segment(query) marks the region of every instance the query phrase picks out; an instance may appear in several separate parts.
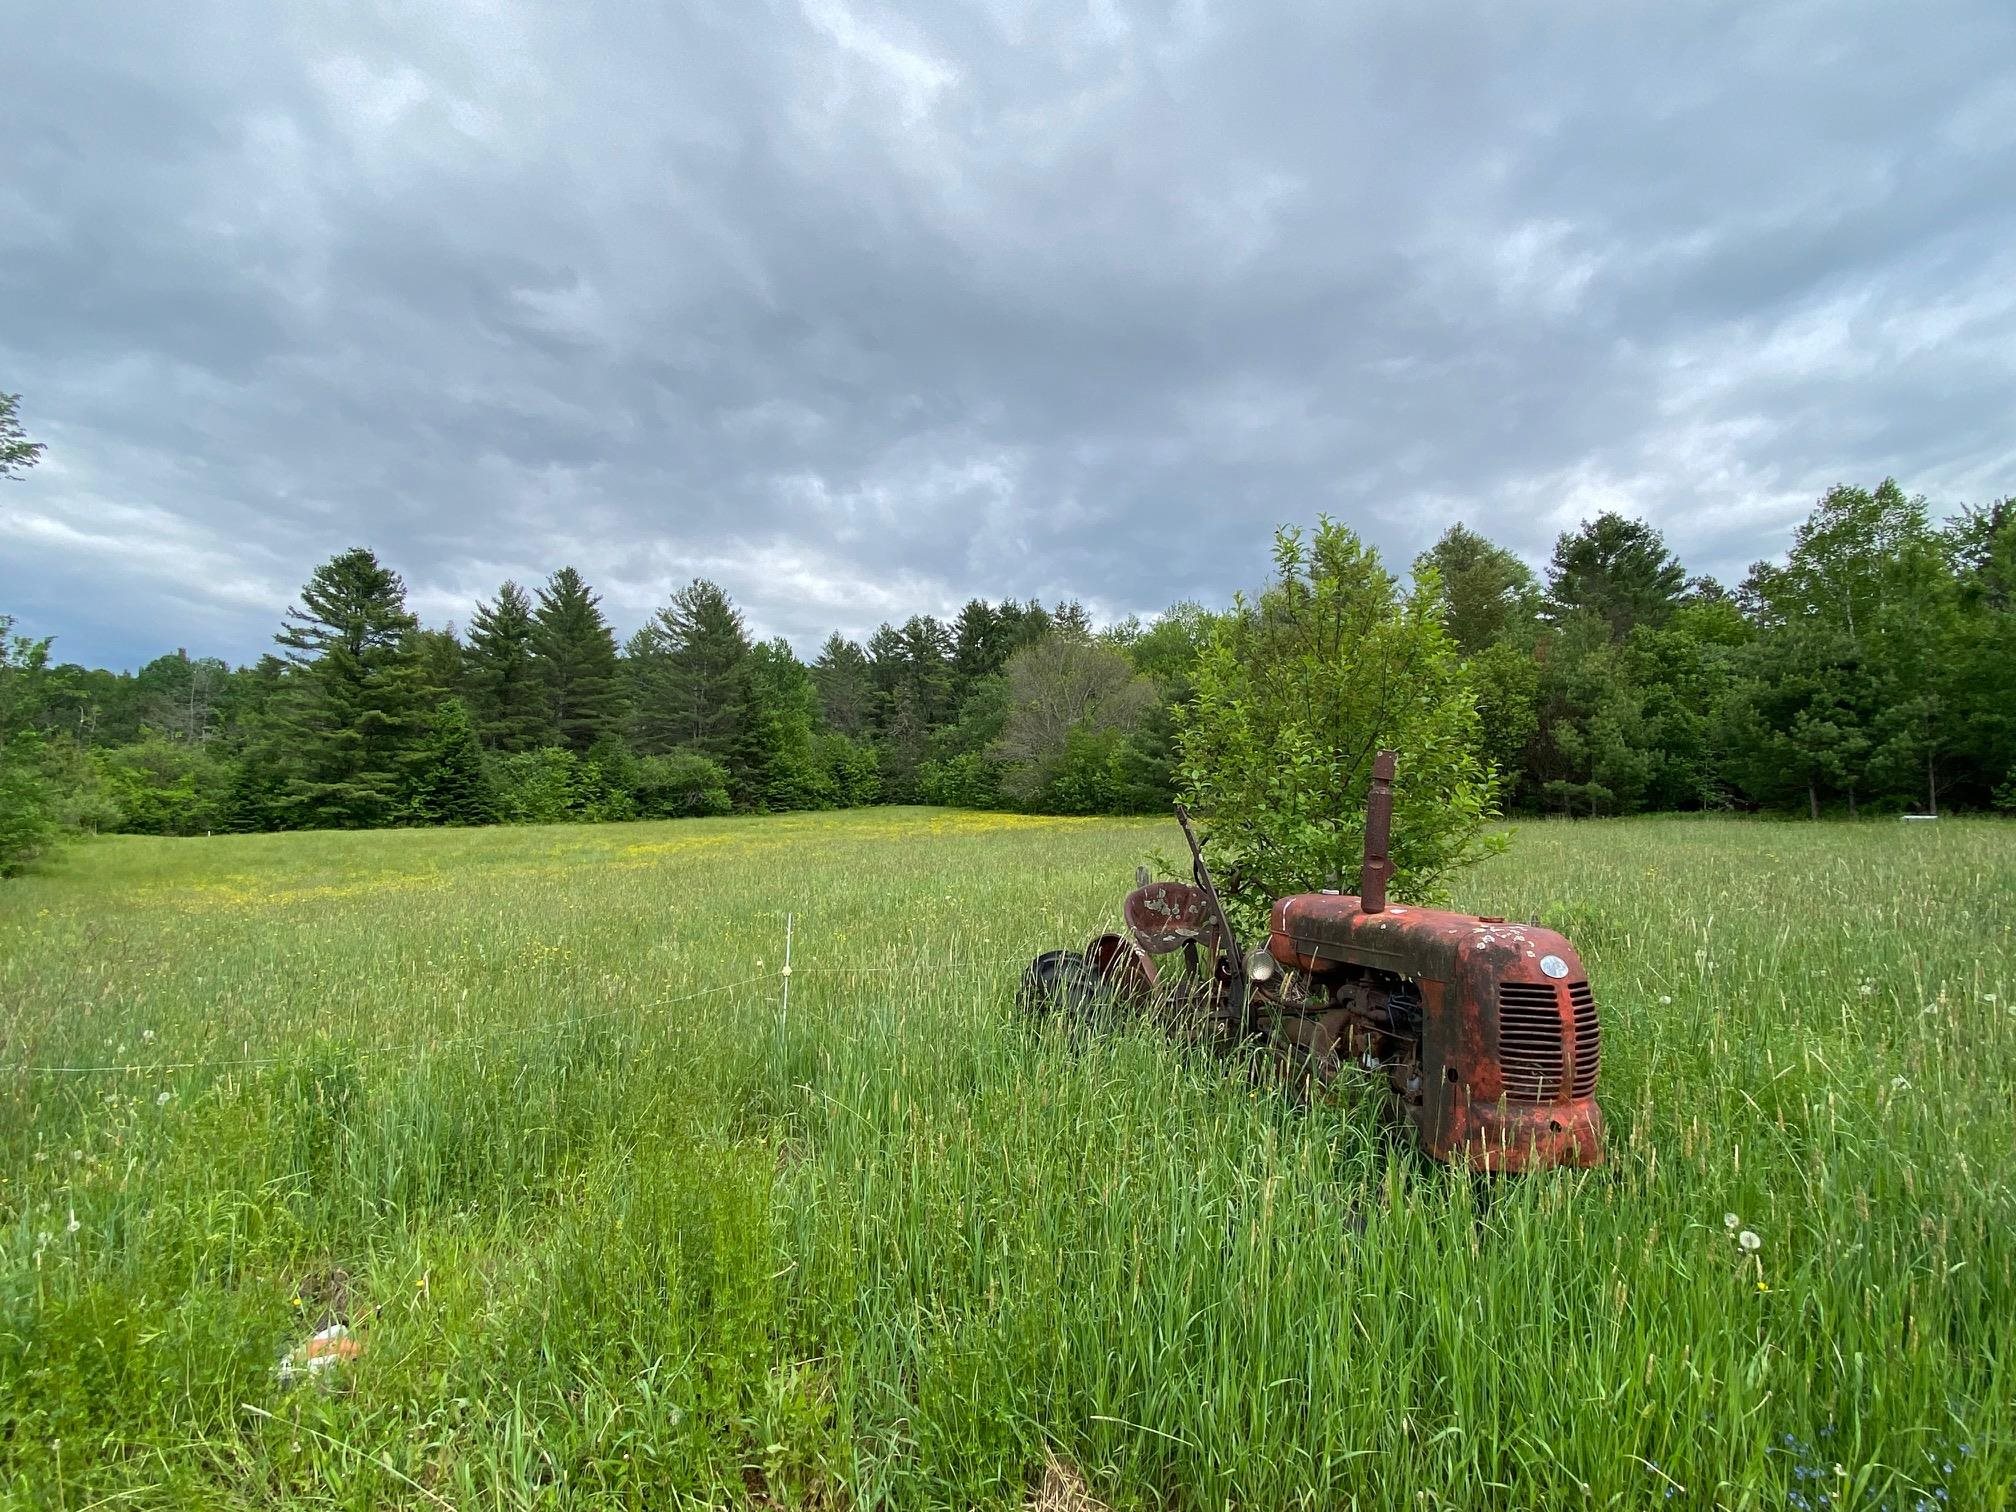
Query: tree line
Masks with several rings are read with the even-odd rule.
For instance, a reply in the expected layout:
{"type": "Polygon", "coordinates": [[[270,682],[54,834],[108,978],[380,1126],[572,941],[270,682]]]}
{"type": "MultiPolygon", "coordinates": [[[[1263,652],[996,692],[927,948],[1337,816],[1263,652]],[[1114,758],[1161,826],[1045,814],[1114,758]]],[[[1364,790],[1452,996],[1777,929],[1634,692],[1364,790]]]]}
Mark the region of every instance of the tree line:
{"type": "MultiPolygon", "coordinates": [[[[1820,499],[1782,561],[1757,564],[1735,589],[1687,573],[1651,524],[1608,512],[1561,536],[1543,574],[1461,524],[1418,558],[1405,585],[1343,526],[1278,538],[1275,584],[1220,610],[1182,603],[1153,620],[1096,626],[1081,605],[973,599],[949,622],[922,613],[856,641],[834,632],[808,664],[782,639],[758,640],[720,586],[695,579],[621,643],[588,582],[565,566],[532,591],[505,582],[461,630],[419,624],[397,571],[359,547],[319,566],[281,622],[273,652],[243,667],[174,651],[131,674],[53,662],[50,642],[0,629],[0,864],[16,864],[65,828],[149,833],[604,820],[917,802],[1073,814],[1163,812],[1174,796],[1235,788],[1250,801],[1311,737],[1292,711],[1324,699],[1372,733],[1416,727],[1423,745],[1462,743],[1461,802],[1476,809],[1596,815],[1691,809],[1789,809],[1802,813],[2016,808],[2016,501],[2004,500],[1942,521],[1888,480],[1874,489],[1837,486],[1820,499]],[[1273,726],[1253,722],[1282,699],[1273,726]]],[[[1255,832],[1253,861],[1288,842],[1255,832]]]]}

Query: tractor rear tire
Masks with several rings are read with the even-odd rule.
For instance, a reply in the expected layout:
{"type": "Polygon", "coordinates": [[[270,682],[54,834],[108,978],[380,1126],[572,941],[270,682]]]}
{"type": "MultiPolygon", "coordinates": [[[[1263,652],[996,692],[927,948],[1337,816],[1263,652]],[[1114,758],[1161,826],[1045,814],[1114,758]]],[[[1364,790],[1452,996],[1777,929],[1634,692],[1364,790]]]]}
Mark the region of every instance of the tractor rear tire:
{"type": "Polygon", "coordinates": [[[1077,1028],[1096,1028],[1110,1013],[1112,993],[1080,951],[1056,950],[1039,955],[1025,970],[1017,995],[1017,1006],[1035,1021],[1055,1020],[1077,1028]]]}

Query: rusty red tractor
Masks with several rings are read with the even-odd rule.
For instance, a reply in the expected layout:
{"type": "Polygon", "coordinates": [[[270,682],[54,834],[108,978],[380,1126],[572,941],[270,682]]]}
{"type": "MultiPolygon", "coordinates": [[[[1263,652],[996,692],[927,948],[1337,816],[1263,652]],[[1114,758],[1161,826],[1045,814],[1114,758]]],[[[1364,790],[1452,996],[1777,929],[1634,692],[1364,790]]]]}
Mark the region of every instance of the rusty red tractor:
{"type": "Polygon", "coordinates": [[[1355,1070],[1384,1085],[1389,1117],[1430,1159],[1476,1170],[1514,1172],[1601,1164],[1603,1121],[1596,1097],[1601,1025],[1580,956],[1565,937],[1536,925],[1392,903],[1387,900],[1394,754],[1387,750],[1373,762],[1359,896],[1324,890],[1274,900],[1265,944],[1244,947],[1231,928],[1187,812],[1176,809],[1192,854],[1192,882],[1151,882],[1144,869],[1122,909],[1128,932],[1098,934],[1082,952],[1054,951],[1037,958],[1024,975],[1020,1001],[1030,1012],[1085,1019],[1140,1015],[1228,1054],[1250,1048],[1300,1090],[1320,1088],[1355,1070]]]}

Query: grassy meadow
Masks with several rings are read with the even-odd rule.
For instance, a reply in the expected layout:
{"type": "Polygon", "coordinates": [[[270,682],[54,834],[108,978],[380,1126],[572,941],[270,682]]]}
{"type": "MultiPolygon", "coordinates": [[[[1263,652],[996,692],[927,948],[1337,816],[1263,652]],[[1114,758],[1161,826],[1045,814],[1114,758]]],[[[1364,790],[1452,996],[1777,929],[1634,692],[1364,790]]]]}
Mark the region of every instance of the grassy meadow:
{"type": "Polygon", "coordinates": [[[1460,889],[1465,907],[1544,920],[1579,942],[1605,1013],[1609,1167],[1493,1184],[1423,1167],[1385,1143],[1353,1093],[1306,1111],[1145,1033],[1079,1049],[1018,1024],[1009,1001],[1024,960],[1112,921],[1137,861],[1181,846],[1173,825],[875,809],[836,815],[567,828],[101,840],[0,889],[0,1503],[22,1507],[1279,1508],[2006,1508],[2016,1503],[2016,828],[1984,821],[1846,826],[1679,820],[1531,824],[1460,889]],[[362,1353],[292,1386],[275,1372],[288,1348],[343,1321],[362,1353]]]}

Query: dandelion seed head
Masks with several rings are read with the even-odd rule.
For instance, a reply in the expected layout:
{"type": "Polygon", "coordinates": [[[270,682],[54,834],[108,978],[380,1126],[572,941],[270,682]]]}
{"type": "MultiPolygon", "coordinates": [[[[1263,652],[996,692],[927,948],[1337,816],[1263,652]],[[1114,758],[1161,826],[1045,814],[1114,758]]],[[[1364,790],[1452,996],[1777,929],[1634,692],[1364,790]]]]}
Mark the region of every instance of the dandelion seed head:
{"type": "Polygon", "coordinates": [[[1738,1243],[1745,1252],[1756,1252],[1761,1246],[1761,1237],[1752,1230],[1744,1229],[1738,1236],[1738,1243]]]}
{"type": "Polygon", "coordinates": [[[1740,1220],[1737,1214],[1733,1212],[1726,1212],[1723,1220],[1726,1229],[1733,1231],[1738,1227],[1740,1220]]]}

